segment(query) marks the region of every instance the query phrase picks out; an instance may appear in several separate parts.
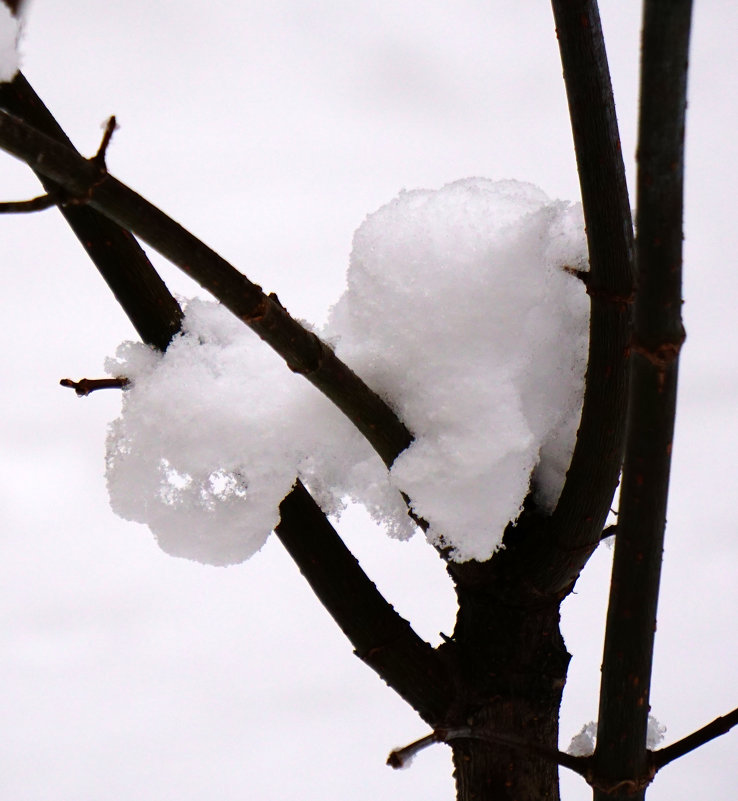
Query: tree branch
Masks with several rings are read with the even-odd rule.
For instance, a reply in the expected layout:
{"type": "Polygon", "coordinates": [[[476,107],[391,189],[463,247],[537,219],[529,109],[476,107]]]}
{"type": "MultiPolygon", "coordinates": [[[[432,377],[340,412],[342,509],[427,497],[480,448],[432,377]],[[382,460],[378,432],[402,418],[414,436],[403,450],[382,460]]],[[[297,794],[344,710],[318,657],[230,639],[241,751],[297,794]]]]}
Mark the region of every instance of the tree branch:
{"type": "Polygon", "coordinates": [[[633,282],[633,238],[631,217],[609,70],[596,0],[552,0],[576,153],[588,243],[590,267],[587,289],[591,302],[589,355],[581,422],[567,479],[538,555],[531,579],[540,592],[566,592],[573,584],[592,551],[596,548],[611,504],[621,467],[627,388],[628,343],[633,282]]]}
{"type": "MultiPolygon", "coordinates": [[[[595,766],[598,779],[648,775],[646,734],[657,605],[664,537],[677,386],[678,358],[684,335],[681,317],[682,230],[684,135],[691,0],[646,0],[644,7],[638,158],[637,236],[636,251],[639,284],[635,306],[626,448],[604,650],[595,766]]],[[[643,798],[643,788],[628,798],[643,798]]],[[[595,793],[596,800],[607,796],[595,793]]]]}
{"type": "Polygon", "coordinates": [[[726,715],[717,718],[703,727],[669,746],[660,749],[651,753],[650,757],[654,770],[657,771],[671,762],[698,748],[710,741],[726,733],[738,723],[738,707],[726,715]]]}
{"type": "Polygon", "coordinates": [[[281,518],[275,532],[324,606],[333,617],[354,647],[356,655],[373,669],[431,725],[436,725],[443,718],[451,700],[450,681],[440,656],[430,645],[417,636],[408,622],[403,619],[384,598],[367,576],[303,485],[298,481],[293,490],[280,506],[281,518]]]}
{"type": "Polygon", "coordinates": [[[110,388],[123,389],[128,387],[130,383],[127,377],[120,377],[93,379],[83,378],[78,381],[74,381],[67,378],[59,380],[60,385],[66,388],[73,388],[78,397],[85,397],[97,390],[110,388]]]}
{"type": "MultiPolygon", "coordinates": [[[[324,514],[300,482],[280,505],[281,522],[277,528],[277,534],[318,597],[356,648],[357,654],[420,713],[431,724],[440,719],[448,702],[447,678],[438,654],[414,632],[381,595],[337,534],[324,514]]],[[[119,285],[128,288],[115,296],[131,320],[146,320],[139,331],[145,343],[159,350],[165,350],[173,334],[179,330],[182,311],[133,237],[93,209],[82,205],[61,209],[106,280],[111,271],[119,285]],[[156,304],[150,304],[150,294],[136,289],[153,286],[160,296],[156,304]]],[[[12,83],[0,86],[0,105],[11,106],[16,113],[29,115],[56,138],[71,145],[62,130],[22,76],[12,83]]],[[[93,382],[83,381],[64,383],[78,391],[91,391],[93,382]]],[[[108,142],[113,129],[109,123],[103,143],[108,142]]],[[[122,383],[116,379],[110,379],[116,386],[122,383]]]]}
{"type": "Polygon", "coordinates": [[[45,210],[54,206],[59,202],[59,199],[50,194],[46,194],[24,201],[10,201],[0,202],[0,214],[29,213],[45,210]]]}
{"type": "MultiPolygon", "coordinates": [[[[61,212],[125,312],[142,340],[163,351],[180,327],[182,312],[164,283],[133,236],[94,210],[84,206],[59,206],[61,212]]],[[[16,115],[47,135],[71,149],[73,145],[52,115],[20,72],[12,82],[0,84],[0,107],[16,115]]],[[[65,195],[58,185],[37,173],[48,194],[58,199],[65,195]]]]}
{"type": "Polygon", "coordinates": [[[0,146],[66,190],[68,194],[103,214],[153,247],[210,292],[284,358],[290,369],[304,375],[340,409],[363,434],[388,466],[412,441],[412,435],[387,404],[342,362],[336,357],[332,349],[291,317],[274,296],[268,296],[215,252],[153,205],[101,169],[97,162],[85,159],[9,114],[0,112],[0,146]]]}
{"type": "Polygon", "coordinates": [[[456,740],[473,739],[537,755],[554,763],[569,769],[585,778],[588,777],[591,761],[590,756],[576,756],[512,734],[465,726],[457,728],[437,728],[430,734],[403,747],[392,751],[387,760],[387,764],[396,769],[406,767],[416,754],[435,743],[450,743],[456,740]]]}

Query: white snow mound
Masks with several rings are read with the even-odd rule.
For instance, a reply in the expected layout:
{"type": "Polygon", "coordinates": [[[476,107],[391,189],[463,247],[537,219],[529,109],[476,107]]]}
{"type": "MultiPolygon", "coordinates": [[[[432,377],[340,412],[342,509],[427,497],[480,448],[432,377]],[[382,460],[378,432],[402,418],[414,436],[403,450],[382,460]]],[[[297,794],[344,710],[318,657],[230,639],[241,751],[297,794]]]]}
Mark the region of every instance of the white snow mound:
{"type": "Polygon", "coordinates": [[[279,357],[220,305],[198,300],[187,303],[184,331],[162,356],[139,344],[124,343],[106,366],[111,373],[131,377],[134,386],[124,394],[122,416],[111,425],[108,440],[107,473],[112,507],[122,517],[147,523],[167,552],[218,565],[241,561],[259,549],[278,520],[278,504],[300,476],[328,514],[338,515],[347,499],[363,503],[391,535],[404,538],[414,532],[399,491],[410,496],[414,510],[430,523],[429,540],[451,548],[455,560],[488,559],[500,545],[505,525],[516,518],[531,487],[544,510],[552,510],[563,485],[579,419],[587,346],[589,308],[583,284],[563,268],[586,269],[586,246],[580,206],[549,200],[540,189],[522,182],[468,179],[435,190],[406,191],[366,219],[355,235],[345,290],[321,335],[335,345],[337,354],[394,408],[416,438],[389,471],[348,421],[305,379],[290,372],[279,357]]]}

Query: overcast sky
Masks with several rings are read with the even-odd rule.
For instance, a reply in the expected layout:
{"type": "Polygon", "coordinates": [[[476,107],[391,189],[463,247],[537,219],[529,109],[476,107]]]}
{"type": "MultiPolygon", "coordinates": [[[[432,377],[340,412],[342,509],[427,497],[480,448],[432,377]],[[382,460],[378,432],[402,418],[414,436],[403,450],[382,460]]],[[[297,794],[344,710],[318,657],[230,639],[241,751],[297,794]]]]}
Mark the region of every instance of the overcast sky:
{"type": "MultiPolygon", "coordinates": [[[[427,733],[421,721],[359,661],[274,538],[246,565],[214,569],[163,555],[146,528],[118,520],[109,509],[103,474],[105,425],[118,414],[120,398],[112,391],[81,400],[57,386],[61,377],[101,376],[103,360],[135,332],[58,214],[0,218],[3,247],[2,478],[0,681],[0,789],[5,799],[93,801],[203,801],[400,798],[445,801],[453,796],[448,750],[442,745],[421,755],[409,770],[395,773],[383,765],[389,749],[427,733]]],[[[106,116],[115,113],[120,124],[107,158],[111,172],[172,215],[303,318],[320,323],[341,292],[353,233],[364,217],[405,188],[435,188],[461,177],[517,178],[537,183],[552,197],[577,199],[578,187],[551,11],[546,2],[376,0],[367,4],[288,0],[196,3],[185,0],[36,0],[30,4],[23,47],[25,74],[82,151],[95,152],[106,116]]],[[[738,6],[728,1],[697,3],[691,63],[687,157],[685,322],[687,326],[652,702],[671,742],[738,705],[735,620],[738,553],[735,518],[738,250],[735,220],[738,6]]],[[[389,599],[432,642],[453,627],[453,594],[439,559],[423,541],[391,542],[356,509],[345,517],[340,530],[389,599]]],[[[562,719],[562,747],[596,713],[609,550],[594,556],[564,611],[564,632],[572,660],[562,719]]],[[[650,800],[733,799],[738,775],[735,732],[662,771],[649,793],[650,800]]],[[[638,4],[609,0],[601,5],[629,178],[632,187],[637,96],[638,4]]],[[[26,167],[0,156],[0,197],[14,200],[39,193],[26,167]]],[[[161,271],[173,291],[190,296],[198,290],[164,264],[161,271]]],[[[566,801],[591,797],[578,777],[563,777],[566,801]]]]}

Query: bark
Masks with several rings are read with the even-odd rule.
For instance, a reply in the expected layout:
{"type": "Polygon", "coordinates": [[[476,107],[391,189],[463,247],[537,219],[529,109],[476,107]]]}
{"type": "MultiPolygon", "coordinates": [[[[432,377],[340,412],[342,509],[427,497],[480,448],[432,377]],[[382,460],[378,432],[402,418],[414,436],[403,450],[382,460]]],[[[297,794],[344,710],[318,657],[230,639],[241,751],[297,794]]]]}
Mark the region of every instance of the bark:
{"type": "MultiPolygon", "coordinates": [[[[558,748],[558,717],[569,657],[559,631],[559,603],[555,600],[514,606],[479,590],[459,588],[459,612],[454,637],[458,701],[468,722],[483,730],[487,728],[554,750],[558,748]]],[[[552,759],[524,746],[512,747],[472,739],[454,742],[453,749],[458,801],[501,801],[506,798],[521,801],[558,801],[558,766],[552,759]]]]}
{"type": "Polygon", "coordinates": [[[569,108],[586,226],[590,267],[586,286],[591,299],[590,344],[581,422],[569,472],[546,537],[529,563],[530,580],[543,592],[569,591],[599,541],[614,495],[622,462],[628,382],[628,350],[633,292],[633,231],[616,115],[603,34],[596,0],[552,0],[569,108]]]}
{"type": "Polygon", "coordinates": [[[636,260],[638,269],[626,452],[604,649],[595,771],[599,786],[594,799],[643,799],[648,782],[653,778],[653,765],[645,745],[658,595],[663,548],[676,401],[679,353],[684,337],[681,315],[682,231],[684,147],[688,50],[692,0],[647,0],[644,11],[639,132],[636,260]]]}

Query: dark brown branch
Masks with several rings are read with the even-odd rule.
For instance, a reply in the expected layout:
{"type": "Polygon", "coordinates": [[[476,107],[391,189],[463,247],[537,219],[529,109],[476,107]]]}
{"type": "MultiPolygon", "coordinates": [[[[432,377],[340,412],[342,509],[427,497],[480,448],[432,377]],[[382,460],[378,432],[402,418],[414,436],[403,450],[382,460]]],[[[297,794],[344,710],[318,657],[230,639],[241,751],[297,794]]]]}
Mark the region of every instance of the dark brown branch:
{"type": "Polygon", "coordinates": [[[412,759],[421,751],[430,746],[435,744],[444,742],[443,730],[436,730],[429,734],[403,747],[391,751],[385,763],[394,769],[401,769],[407,767],[412,759]]]}
{"type": "Polygon", "coordinates": [[[656,772],[666,765],[722,735],[738,724],[738,707],[724,716],[719,717],[693,733],[672,744],[651,753],[650,760],[656,772]]]}
{"type": "Polygon", "coordinates": [[[19,213],[30,213],[45,210],[56,205],[59,199],[50,194],[46,194],[24,201],[12,201],[0,202],[0,214],[19,213]]]}
{"type": "MultiPolygon", "coordinates": [[[[636,257],[639,283],[635,306],[627,438],[604,648],[595,767],[598,780],[606,782],[618,776],[648,776],[649,768],[646,734],[657,605],[664,537],[676,400],[679,350],[684,337],[681,315],[682,232],[684,135],[691,0],[646,0],[644,7],[638,156],[636,257]]],[[[642,786],[630,798],[643,798],[642,786]]],[[[604,801],[605,793],[595,793],[595,801],[604,801]]]]}
{"type": "Polygon", "coordinates": [[[106,170],[106,155],[108,147],[112,139],[113,134],[117,127],[116,117],[113,114],[107,121],[105,126],[103,138],[96,154],[92,157],[91,161],[97,165],[101,170],[106,170]]]}
{"type": "MultiPolygon", "coordinates": [[[[142,340],[163,351],[180,327],[182,311],[133,236],[91,208],[71,205],[59,207],[61,212],[125,312],[142,340]]],[[[22,74],[18,73],[12,82],[0,84],[0,107],[9,111],[52,138],[68,147],[74,148],[69,139],[22,74]]],[[[51,197],[61,198],[65,195],[56,184],[42,176],[38,176],[51,197]]]]}
{"type": "Polygon", "coordinates": [[[627,366],[630,308],[633,290],[633,242],[632,223],[612,90],[596,0],[552,0],[576,153],[588,243],[590,268],[586,287],[591,300],[590,346],[581,424],[567,480],[533,569],[532,580],[541,592],[562,592],[571,587],[589,556],[599,542],[621,469],[627,389],[627,366]]]}
{"type": "Polygon", "coordinates": [[[491,731],[487,729],[477,729],[468,726],[457,728],[438,728],[428,735],[406,746],[392,751],[388,757],[387,764],[396,769],[405,767],[412,758],[423,749],[437,743],[450,743],[455,740],[473,739],[538,755],[554,763],[567,768],[586,778],[590,771],[591,758],[587,756],[575,756],[514,735],[491,731]]]}
{"type": "Polygon", "coordinates": [[[447,672],[439,654],[427,643],[417,636],[408,622],[401,618],[372,583],[303,485],[298,481],[293,490],[280,506],[281,518],[275,532],[320,600],[353,645],[357,656],[373,669],[431,725],[436,725],[444,716],[451,701],[451,687],[447,672]]]}
{"type": "Polygon", "coordinates": [[[0,146],[63,188],[73,197],[99,211],[152,246],[210,292],[284,358],[290,369],[304,375],[340,409],[363,434],[388,466],[412,441],[412,435],[387,404],[344,364],[336,357],[332,349],[290,316],[286,310],[211,249],[153,205],[111,176],[101,171],[97,165],[40,133],[10,114],[0,112],[0,146]]]}
{"type": "Polygon", "coordinates": [[[601,541],[616,536],[617,532],[617,526],[618,525],[614,524],[609,526],[604,529],[601,535],[601,541]]]}
{"type": "MultiPolygon", "coordinates": [[[[277,534],[321,601],[354,645],[358,655],[407,700],[431,725],[442,717],[448,700],[447,679],[439,657],[389,605],[363,571],[306,489],[299,482],[280,507],[281,519],[277,534]]],[[[164,296],[159,303],[150,306],[145,292],[127,291],[116,294],[116,298],[132,320],[148,319],[140,332],[144,342],[158,350],[165,350],[173,334],[178,331],[182,315],[179,307],[132,236],[92,209],[82,206],[61,210],[80,237],[80,213],[87,216],[82,222],[87,250],[107,280],[111,263],[119,266],[119,283],[130,287],[155,285],[164,296]]],[[[32,116],[35,124],[42,124],[62,141],[69,141],[23,77],[19,75],[9,94],[0,87],[0,102],[32,116]]],[[[274,294],[271,301],[282,307],[274,294]]]]}
{"type": "Polygon", "coordinates": [[[123,389],[128,387],[130,383],[128,378],[123,376],[99,379],[89,379],[85,378],[75,381],[67,378],[59,380],[60,385],[66,388],[73,388],[78,397],[88,396],[92,392],[102,389],[107,389],[112,388],[119,389],[123,389]]]}

